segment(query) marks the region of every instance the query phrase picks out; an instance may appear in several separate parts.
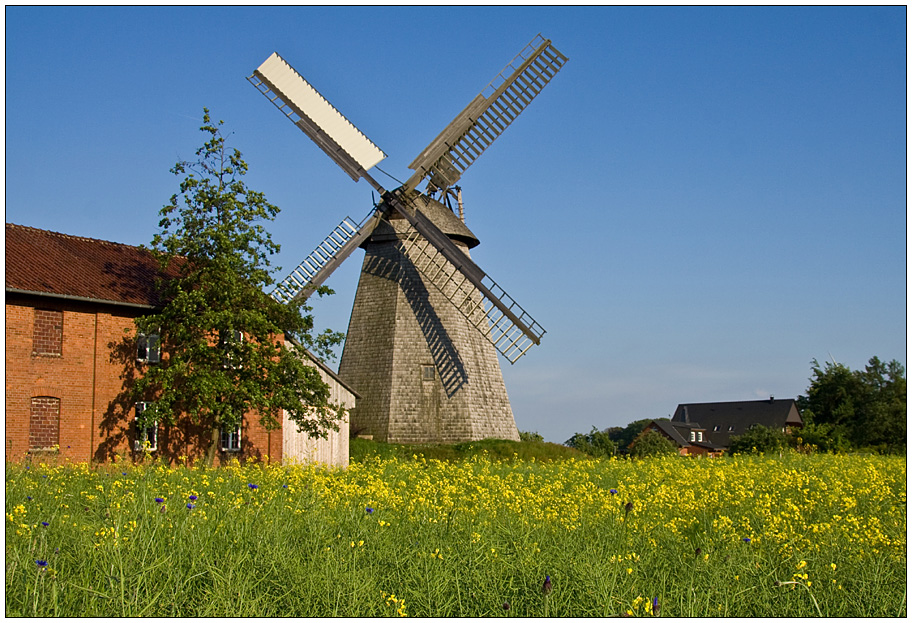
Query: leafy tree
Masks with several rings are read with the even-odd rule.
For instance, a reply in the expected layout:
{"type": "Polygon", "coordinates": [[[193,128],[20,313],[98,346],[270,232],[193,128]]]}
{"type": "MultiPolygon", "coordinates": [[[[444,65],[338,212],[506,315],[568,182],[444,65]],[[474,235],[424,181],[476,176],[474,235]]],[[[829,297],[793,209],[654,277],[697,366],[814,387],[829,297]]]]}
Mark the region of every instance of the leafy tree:
{"type": "MultiPolygon", "coordinates": [[[[617,444],[618,448],[626,449],[633,441],[645,428],[654,419],[639,419],[630,423],[625,427],[611,427],[607,429],[610,438],[617,444]]],[[[667,421],[668,418],[660,418],[667,421]]]]}
{"type": "Polygon", "coordinates": [[[609,457],[614,455],[617,449],[615,442],[611,440],[606,431],[599,431],[594,425],[589,434],[576,433],[563,444],[595,457],[609,457]]]}
{"type": "Polygon", "coordinates": [[[196,152],[195,162],[179,161],[170,172],[183,177],[179,190],[161,210],[160,232],[153,237],[152,249],[163,267],[178,267],[179,274],[160,283],[165,305],[161,311],[135,320],[138,332],[159,335],[163,355],[160,364],[150,366],[130,390],[133,399],[151,401],[137,423],[142,428],[156,421],[173,426],[182,413],[208,428],[210,437],[205,460],[212,465],[219,443],[219,429],[236,430],[244,413],[255,412],[266,429],[279,428],[281,410],[285,410],[301,431],[324,438],[328,429],[337,430],[342,411],[329,403],[329,389],[315,368],[304,364],[303,344],[325,357],[342,336],[329,331],[313,336],[313,318],[302,303],[280,304],[263,292],[273,282],[268,256],[280,250],[260,222],[272,220],[280,209],[267,202],[263,194],[249,189],[242,179],[248,168],[238,149],[228,149],[219,124],[213,123],[206,108],[201,129],[208,138],[196,152]],[[284,334],[298,342],[289,349],[284,346],[284,334]]]}
{"type": "Polygon", "coordinates": [[[647,431],[638,437],[632,444],[630,448],[630,456],[637,458],[643,458],[651,456],[658,456],[678,453],[678,449],[672,441],[654,429],[647,431]]]}
{"type": "Polygon", "coordinates": [[[885,363],[873,356],[863,370],[853,371],[843,364],[826,363],[823,367],[814,359],[808,395],[798,397],[798,404],[806,423],[828,426],[830,433],[836,437],[846,437],[854,447],[877,447],[886,451],[906,451],[906,380],[904,367],[895,360],[885,363]]]}
{"type": "Polygon", "coordinates": [[[779,430],[759,425],[753,427],[742,435],[736,436],[732,438],[728,451],[732,454],[741,453],[751,453],[755,452],[764,453],[770,453],[787,446],[787,436],[779,430]]]}

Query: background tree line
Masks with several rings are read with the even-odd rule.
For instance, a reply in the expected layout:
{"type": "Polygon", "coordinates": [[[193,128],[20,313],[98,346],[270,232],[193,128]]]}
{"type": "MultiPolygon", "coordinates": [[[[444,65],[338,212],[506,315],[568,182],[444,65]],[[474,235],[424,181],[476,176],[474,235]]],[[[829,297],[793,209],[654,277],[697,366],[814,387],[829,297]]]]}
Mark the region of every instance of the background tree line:
{"type": "MultiPolygon", "coordinates": [[[[790,435],[758,425],[743,435],[733,438],[727,453],[775,451],[780,448],[793,447],[806,451],[835,451],[867,450],[882,453],[906,453],[906,377],[904,368],[896,359],[884,364],[877,356],[871,358],[863,370],[852,370],[841,363],[825,363],[822,367],[816,359],[812,361],[812,374],[806,396],[798,396],[796,403],[805,425],[790,435]]],[[[634,457],[676,452],[675,444],[659,433],[650,431],[630,445],[653,419],[639,419],[623,427],[610,427],[599,431],[595,426],[588,434],[576,433],[564,444],[596,457],[628,453],[634,457]]]]}

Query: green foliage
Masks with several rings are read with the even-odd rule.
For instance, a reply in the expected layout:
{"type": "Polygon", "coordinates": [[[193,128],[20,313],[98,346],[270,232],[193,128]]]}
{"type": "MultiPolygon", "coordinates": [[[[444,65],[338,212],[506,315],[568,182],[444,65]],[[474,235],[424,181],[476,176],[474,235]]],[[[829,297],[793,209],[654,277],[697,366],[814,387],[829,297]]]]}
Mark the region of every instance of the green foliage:
{"type": "MultiPolygon", "coordinates": [[[[654,419],[640,419],[634,421],[623,427],[611,427],[607,429],[608,434],[610,439],[615,442],[618,448],[625,451],[633,441],[645,428],[654,419]]],[[[668,418],[658,418],[659,420],[668,421],[668,418]]]]}
{"type": "Polygon", "coordinates": [[[906,446],[906,381],[904,367],[895,360],[885,364],[876,357],[872,357],[864,370],[853,371],[843,364],[826,363],[823,367],[814,359],[808,395],[798,397],[798,405],[805,422],[823,426],[829,438],[823,441],[831,445],[837,445],[840,438],[847,439],[854,448],[872,447],[887,451],[904,453],[906,446]]]}
{"type": "Polygon", "coordinates": [[[520,441],[525,442],[544,442],[544,437],[537,432],[519,431],[520,441]]]}
{"type": "Polygon", "coordinates": [[[315,368],[304,364],[302,344],[324,355],[342,336],[331,332],[312,336],[313,320],[304,304],[280,304],[263,292],[272,283],[269,256],[280,250],[261,223],[273,220],[279,209],[266,201],[264,194],[248,189],[243,180],[248,166],[237,149],[228,149],[218,124],[211,122],[208,109],[204,109],[204,125],[199,129],[208,137],[193,162],[179,161],[171,171],[182,178],[179,191],[161,211],[160,231],[151,242],[163,270],[176,271],[178,275],[160,282],[165,308],[135,321],[139,332],[161,334],[162,362],[148,367],[130,390],[133,400],[145,400],[151,403],[142,415],[141,426],[156,421],[172,426],[183,412],[212,431],[208,459],[213,459],[220,426],[237,428],[244,413],[255,411],[267,430],[279,426],[283,408],[304,432],[325,437],[327,429],[336,429],[340,412],[329,404],[329,389],[315,368]],[[298,343],[286,349],[282,337],[286,334],[298,343]]]}
{"type": "Polygon", "coordinates": [[[455,444],[424,444],[418,445],[394,444],[358,438],[352,438],[349,445],[350,459],[352,463],[361,463],[376,459],[388,459],[413,460],[417,458],[432,459],[454,462],[468,460],[477,457],[509,461],[518,460],[553,461],[582,456],[580,452],[562,445],[548,442],[531,442],[491,439],[455,444]]]}
{"type": "Polygon", "coordinates": [[[845,437],[843,428],[829,423],[819,423],[809,422],[799,429],[792,432],[789,439],[800,449],[808,449],[823,452],[848,452],[852,446],[845,437]]]}
{"type": "Polygon", "coordinates": [[[637,458],[643,458],[653,456],[669,455],[678,453],[677,448],[673,442],[656,430],[648,430],[636,439],[630,449],[630,456],[637,458]]]}
{"type": "Polygon", "coordinates": [[[732,438],[728,451],[730,454],[745,453],[767,453],[776,451],[786,447],[788,439],[786,435],[778,430],[766,427],[758,424],[742,435],[736,436],[732,438]]]}
{"type": "Polygon", "coordinates": [[[608,431],[599,431],[594,425],[589,434],[576,433],[569,439],[565,443],[565,445],[595,457],[609,457],[614,455],[617,450],[617,445],[610,437],[608,431]]]}

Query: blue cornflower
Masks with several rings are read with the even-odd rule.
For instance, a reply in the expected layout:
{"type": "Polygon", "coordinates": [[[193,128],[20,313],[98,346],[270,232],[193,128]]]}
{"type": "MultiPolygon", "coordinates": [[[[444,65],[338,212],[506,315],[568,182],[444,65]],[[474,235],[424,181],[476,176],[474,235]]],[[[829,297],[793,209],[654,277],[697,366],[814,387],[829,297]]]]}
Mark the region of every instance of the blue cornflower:
{"type": "Polygon", "coordinates": [[[198,499],[198,496],[194,495],[190,495],[189,498],[189,500],[194,501],[198,499]]]}
{"type": "Polygon", "coordinates": [[[191,503],[186,504],[187,508],[193,510],[191,509],[195,508],[195,505],[191,503]]]}
{"type": "Polygon", "coordinates": [[[43,521],[42,520],[41,525],[46,527],[49,526],[49,523],[45,521],[43,521]]]}
{"type": "Polygon", "coordinates": [[[283,488],[286,488],[287,490],[288,486],[287,484],[283,484],[283,488]]]}
{"type": "Polygon", "coordinates": [[[122,476],[127,476],[127,472],[122,472],[122,476]]]}
{"type": "Polygon", "coordinates": [[[370,514],[374,512],[374,509],[370,507],[366,507],[366,509],[365,509],[367,514],[370,514]]]}
{"type": "Polygon", "coordinates": [[[31,501],[33,499],[32,496],[26,496],[28,501],[31,501]]]}
{"type": "Polygon", "coordinates": [[[550,594],[552,590],[552,585],[549,574],[546,577],[542,587],[542,593],[546,595],[550,594]]]}
{"type": "Polygon", "coordinates": [[[36,564],[40,567],[47,567],[48,564],[46,560],[35,560],[36,564]]]}
{"type": "Polygon", "coordinates": [[[255,490],[258,489],[258,485],[251,483],[249,483],[248,486],[251,490],[255,490]]]}
{"type": "Polygon", "coordinates": [[[155,502],[160,504],[163,503],[164,503],[164,499],[159,497],[156,497],[155,500],[155,502]]]}
{"type": "Polygon", "coordinates": [[[611,495],[615,495],[619,492],[615,489],[613,488],[609,490],[609,492],[611,495]]]}
{"type": "Polygon", "coordinates": [[[752,540],[748,537],[745,537],[741,540],[746,543],[750,543],[751,541],[752,540]]]}
{"type": "Polygon", "coordinates": [[[652,601],[652,609],[653,615],[658,615],[660,607],[658,602],[658,598],[654,597],[652,601]]]}

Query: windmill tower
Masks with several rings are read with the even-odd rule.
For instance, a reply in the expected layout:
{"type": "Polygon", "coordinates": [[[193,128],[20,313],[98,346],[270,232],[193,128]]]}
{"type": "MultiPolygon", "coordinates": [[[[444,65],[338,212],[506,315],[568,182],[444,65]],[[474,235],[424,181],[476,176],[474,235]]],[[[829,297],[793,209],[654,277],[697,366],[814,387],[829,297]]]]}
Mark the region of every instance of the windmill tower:
{"type": "Polygon", "coordinates": [[[355,181],[365,178],[380,195],[381,200],[360,224],[347,218],[277,286],[272,296],[281,303],[309,296],[358,246],[366,251],[339,371],[340,376],[363,396],[350,415],[352,428],[390,442],[457,442],[492,437],[519,439],[496,353],[500,352],[512,365],[540,339],[546,331],[470,258],[469,250],[480,242],[457,215],[433,197],[438,194],[445,201],[462,174],[506,128],[554,76],[568,59],[538,34],[409,166],[415,173],[401,187],[388,192],[366,172],[386,156],[275,52],[248,79],[355,181]],[[415,190],[426,179],[425,193],[415,190]]]}

